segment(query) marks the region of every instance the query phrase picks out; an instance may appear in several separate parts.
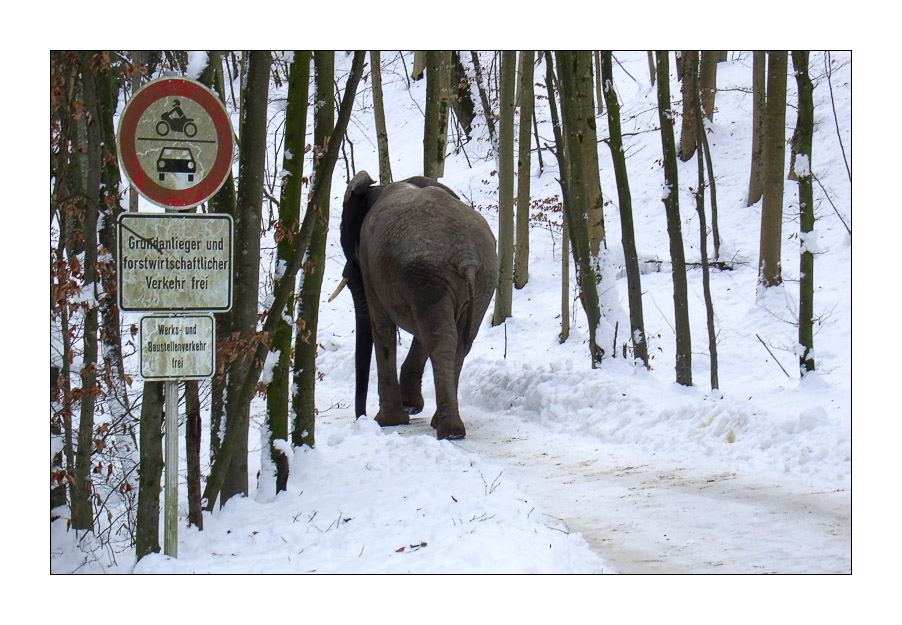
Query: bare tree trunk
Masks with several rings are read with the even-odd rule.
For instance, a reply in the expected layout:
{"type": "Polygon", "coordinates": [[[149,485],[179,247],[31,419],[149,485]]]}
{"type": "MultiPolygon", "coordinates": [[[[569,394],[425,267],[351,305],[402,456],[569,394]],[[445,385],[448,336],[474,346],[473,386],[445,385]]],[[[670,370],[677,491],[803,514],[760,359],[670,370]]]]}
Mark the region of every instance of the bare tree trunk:
{"type": "Polygon", "coordinates": [[[651,86],[655,86],[656,75],[656,71],[655,64],[654,55],[653,51],[647,51],[647,57],[649,69],[650,81],[651,86]]]}
{"type": "Polygon", "coordinates": [[[435,179],[440,178],[444,175],[445,156],[447,145],[447,137],[450,102],[450,51],[427,51],[426,56],[426,78],[427,82],[426,93],[424,141],[424,176],[435,179]]]}
{"type": "Polygon", "coordinates": [[[203,522],[201,498],[201,474],[200,459],[202,423],[201,419],[198,380],[186,380],[185,385],[186,425],[185,441],[186,445],[188,510],[188,522],[201,530],[203,529],[203,522]]]}
{"type": "Polygon", "coordinates": [[[529,259],[529,231],[531,156],[531,128],[534,105],[534,51],[521,51],[520,56],[520,81],[518,89],[520,105],[520,113],[518,143],[516,237],[514,276],[514,286],[518,289],[523,288],[528,281],[529,259]]]}
{"type": "Polygon", "coordinates": [[[800,369],[802,373],[815,370],[815,363],[813,355],[814,295],[814,257],[813,250],[815,242],[809,240],[813,235],[815,218],[814,214],[811,159],[814,118],[813,88],[809,75],[809,51],[792,51],[792,59],[798,88],[799,108],[797,127],[798,134],[796,171],[798,178],[800,214],[800,293],[799,316],[799,342],[804,351],[800,356],[800,369]]]}
{"type": "MultiPolygon", "coordinates": [[[[546,65],[546,87],[555,140],[555,148],[553,152],[558,162],[560,175],[559,183],[561,187],[562,201],[564,207],[569,201],[569,193],[567,160],[565,143],[558,113],[554,86],[556,82],[553,69],[553,62],[551,52],[547,50],[544,54],[546,65]]],[[[567,210],[562,210],[562,253],[561,306],[561,325],[560,342],[565,343],[569,337],[570,327],[570,318],[569,307],[570,303],[569,286],[570,274],[569,270],[570,254],[570,242],[569,225],[567,219],[567,210]]]]}
{"type": "Polygon", "coordinates": [[[414,51],[414,57],[413,66],[411,74],[411,78],[415,81],[421,80],[423,78],[426,67],[426,53],[423,51],[414,51]]]}
{"type": "Polygon", "coordinates": [[[581,290],[580,297],[587,316],[589,331],[589,344],[591,364],[594,369],[600,362],[604,352],[596,340],[597,329],[601,318],[599,301],[596,285],[596,274],[591,251],[589,228],[589,204],[586,191],[585,169],[586,143],[590,143],[595,150],[594,127],[590,134],[585,134],[589,128],[578,119],[589,108],[594,119],[594,111],[591,105],[591,90],[589,99],[585,97],[586,75],[578,76],[576,71],[585,66],[578,57],[579,52],[558,51],[556,55],[561,91],[561,111],[566,145],[569,177],[569,202],[564,202],[578,282],[581,290]]]}
{"type": "Polygon", "coordinates": [[[230,459],[227,479],[222,489],[222,504],[234,495],[246,495],[248,491],[247,459],[249,402],[242,401],[239,397],[241,384],[253,365],[251,359],[257,342],[256,333],[258,308],[260,237],[266,143],[266,115],[271,57],[268,51],[251,51],[248,59],[247,78],[240,129],[241,147],[239,159],[239,179],[235,220],[235,232],[236,250],[234,283],[235,295],[232,313],[232,333],[238,333],[240,344],[237,356],[230,364],[226,395],[226,437],[229,429],[236,429],[239,443],[237,450],[230,459]]]}
{"type": "MultiPolygon", "coordinates": [[[[75,483],[72,489],[72,527],[77,530],[93,531],[91,463],[92,465],[94,410],[97,392],[98,330],[98,310],[96,302],[89,304],[85,314],[81,382],[82,393],[75,463],[75,483]]],[[[85,294],[94,302],[97,292],[97,225],[101,170],[101,144],[100,113],[96,95],[95,79],[91,64],[92,52],[79,52],[84,103],[88,115],[87,124],[87,158],[85,194],[85,217],[83,221],[84,263],[83,273],[85,294]]]]}
{"type": "Polygon", "coordinates": [[[760,251],[759,260],[759,284],[765,287],[775,286],[782,283],[781,258],[785,149],[786,86],[787,80],[788,58],[787,51],[773,51],[768,53],[767,95],[765,121],[764,184],[761,219],[760,251]]]}
{"type": "Polygon", "coordinates": [[[764,144],[764,118],[766,98],[766,51],[754,51],[753,56],[753,104],[752,137],[752,154],[747,202],[747,206],[751,206],[760,200],[763,190],[764,144]]]}
{"type": "Polygon", "coordinates": [[[645,334],[641,292],[641,280],[634,232],[630,189],[625,156],[623,151],[618,98],[613,86],[612,51],[603,51],[601,61],[601,73],[604,83],[604,94],[607,104],[609,132],[610,136],[609,143],[614,168],[620,208],[622,242],[627,276],[631,331],[631,339],[635,359],[639,359],[648,367],[647,339],[645,334]]]}
{"type": "MultiPolygon", "coordinates": [[[[326,237],[330,206],[328,192],[323,200],[315,206],[314,223],[305,263],[302,269],[294,363],[292,402],[294,417],[292,441],[295,446],[305,445],[313,447],[315,443],[315,397],[317,334],[319,303],[325,260],[326,237]]],[[[332,141],[334,134],[334,51],[315,51],[314,56],[316,100],[319,104],[314,114],[314,144],[317,153],[325,153],[326,146],[332,141]]],[[[323,170],[322,161],[314,159],[313,184],[331,190],[331,179],[319,181],[323,176],[332,174],[323,170]]]]}
{"type": "Polygon", "coordinates": [[[514,178],[513,152],[514,144],[514,113],[516,62],[516,51],[503,51],[501,65],[500,96],[499,161],[498,173],[499,185],[499,229],[498,240],[499,274],[492,325],[500,325],[507,318],[511,316],[512,300],[514,217],[513,212],[514,178]]]}
{"type": "Polygon", "coordinates": [[[700,87],[698,92],[701,100],[701,108],[703,112],[703,116],[712,122],[713,120],[716,90],[716,76],[718,59],[720,55],[720,51],[702,51],[700,55],[700,64],[698,78],[700,87]]]}
{"type": "Polygon", "coordinates": [[[696,125],[694,101],[697,97],[697,92],[693,92],[691,85],[697,80],[699,55],[697,51],[683,51],[681,55],[681,86],[683,106],[682,111],[682,123],[680,141],[679,159],[684,162],[689,160],[695,152],[696,146],[696,125]]]}
{"type": "MultiPolygon", "coordinates": [[[[704,130],[703,115],[700,98],[696,97],[695,102],[695,114],[698,121],[696,126],[697,138],[697,161],[698,181],[695,193],[697,214],[699,218],[700,240],[700,250],[703,279],[703,288],[706,310],[710,364],[710,381],[712,390],[719,388],[718,373],[718,364],[714,312],[710,284],[710,276],[707,249],[707,229],[704,202],[705,177],[704,152],[706,148],[706,139],[704,130]]],[[[699,78],[696,74],[693,85],[693,90],[700,94],[699,78]]]]}
{"type": "Polygon", "coordinates": [[[392,183],[392,177],[383,100],[381,69],[381,56],[379,51],[370,51],[370,57],[375,121],[377,136],[377,145],[379,157],[379,182],[383,185],[392,183]]]}
{"type": "Polygon", "coordinates": [[[688,308],[688,290],[685,257],[681,232],[681,221],[679,209],[679,191],[677,157],[673,129],[673,113],[671,109],[668,56],[666,51],[657,51],[656,56],[657,62],[658,108],[661,131],[663,159],[666,189],[663,198],[666,214],[672,264],[672,274],[674,293],[674,306],[676,341],[676,382],[686,386],[692,386],[691,355],[691,341],[688,308]]]}

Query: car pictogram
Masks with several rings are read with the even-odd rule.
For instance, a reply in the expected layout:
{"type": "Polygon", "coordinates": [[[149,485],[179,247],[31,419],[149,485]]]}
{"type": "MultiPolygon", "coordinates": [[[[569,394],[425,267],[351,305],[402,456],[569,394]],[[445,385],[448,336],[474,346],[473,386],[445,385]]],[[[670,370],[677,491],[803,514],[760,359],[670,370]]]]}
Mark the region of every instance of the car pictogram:
{"type": "Polygon", "coordinates": [[[196,162],[190,149],[181,147],[167,147],[162,150],[160,155],[157,160],[157,171],[159,175],[159,180],[164,182],[166,173],[188,173],[188,182],[193,182],[196,171],[196,162]]]}

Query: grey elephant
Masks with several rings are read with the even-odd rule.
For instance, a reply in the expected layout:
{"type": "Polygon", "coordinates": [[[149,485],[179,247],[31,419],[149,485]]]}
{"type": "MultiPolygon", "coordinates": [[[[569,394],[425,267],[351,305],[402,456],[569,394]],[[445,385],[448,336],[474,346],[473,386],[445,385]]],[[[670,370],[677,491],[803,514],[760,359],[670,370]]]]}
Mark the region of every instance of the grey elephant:
{"type": "Polygon", "coordinates": [[[461,202],[453,191],[432,179],[419,176],[386,185],[375,185],[367,172],[361,171],[349,182],[344,199],[340,241],[347,260],[339,290],[346,283],[352,292],[356,319],[356,376],[355,409],[357,417],[365,414],[371,353],[375,344],[378,378],[379,410],[375,420],[383,427],[410,423],[410,415],[419,413],[424,405],[420,386],[427,358],[432,362],[437,409],[431,423],[439,439],[461,439],[467,434],[459,413],[457,393],[461,368],[477,334],[497,283],[498,267],[495,239],[486,221],[478,212],[461,202]],[[397,377],[397,327],[413,334],[412,345],[397,377]]]}

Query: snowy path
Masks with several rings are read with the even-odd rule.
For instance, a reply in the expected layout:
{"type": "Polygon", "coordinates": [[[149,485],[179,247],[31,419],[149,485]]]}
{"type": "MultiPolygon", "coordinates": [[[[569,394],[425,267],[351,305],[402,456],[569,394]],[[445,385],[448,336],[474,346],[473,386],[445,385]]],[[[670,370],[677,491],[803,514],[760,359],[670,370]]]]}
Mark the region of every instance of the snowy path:
{"type": "MultiPolygon", "coordinates": [[[[620,573],[842,573],[851,571],[851,505],[849,492],[814,492],[711,467],[682,466],[678,459],[655,455],[647,457],[622,446],[606,445],[509,415],[487,414],[466,419],[468,434],[458,447],[491,460],[503,468],[502,481],[506,477],[518,483],[546,514],[562,520],[570,530],[580,532],[591,547],[620,573]]],[[[427,419],[419,416],[402,433],[432,435],[427,419]]]]}

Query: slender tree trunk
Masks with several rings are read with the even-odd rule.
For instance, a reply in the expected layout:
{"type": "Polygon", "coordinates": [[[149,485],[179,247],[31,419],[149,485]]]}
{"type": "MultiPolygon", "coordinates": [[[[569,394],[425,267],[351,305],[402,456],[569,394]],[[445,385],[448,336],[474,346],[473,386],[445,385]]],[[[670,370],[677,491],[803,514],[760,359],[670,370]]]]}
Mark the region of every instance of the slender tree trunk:
{"type": "Polygon", "coordinates": [[[193,525],[202,531],[203,525],[201,494],[201,471],[200,460],[202,424],[200,411],[199,388],[198,380],[186,380],[185,385],[186,425],[185,441],[186,445],[188,516],[189,525],[193,525]]]}
{"type": "Polygon", "coordinates": [[[648,368],[647,340],[645,335],[641,291],[641,280],[634,231],[630,190],[625,156],[623,150],[619,103],[613,84],[612,63],[612,51],[602,51],[601,72],[604,84],[604,95],[607,105],[608,123],[610,137],[609,142],[613,163],[620,207],[622,242],[627,276],[631,331],[634,357],[640,360],[648,368]]]}
{"type": "Polygon", "coordinates": [[[161,480],[163,469],[163,382],[144,382],[139,434],[139,447],[140,451],[139,474],[138,511],[136,521],[136,559],[139,560],[147,554],[160,551],[159,536],[161,480]]]}
{"type": "Polygon", "coordinates": [[[665,181],[665,189],[662,200],[665,206],[672,264],[672,274],[674,293],[674,306],[676,341],[676,382],[686,386],[692,386],[691,363],[691,340],[688,310],[688,290],[685,257],[681,232],[681,221],[679,209],[679,191],[677,158],[673,128],[674,117],[671,105],[669,82],[669,64],[667,51],[657,51],[656,55],[657,63],[657,87],[659,120],[661,128],[662,146],[665,181]]]}
{"type": "MultiPolygon", "coordinates": [[[[698,181],[695,193],[696,207],[699,219],[700,239],[700,251],[703,280],[703,289],[706,308],[710,362],[710,381],[712,390],[719,388],[717,351],[714,312],[710,284],[710,275],[707,250],[707,228],[704,202],[705,176],[704,153],[706,149],[706,140],[704,128],[703,115],[700,98],[695,98],[695,114],[698,121],[696,126],[697,138],[697,161],[698,181]]],[[[696,75],[693,86],[693,90],[700,94],[700,81],[696,75]]]]}
{"type": "Polygon", "coordinates": [[[788,58],[787,51],[773,51],[768,53],[768,70],[765,121],[764,183],[761,218],[759,269],[758,283],[766,288],[782,284],[781,256],[785,153],[786,86],[787,80],[788,58]]]}
{"type": "Polygon", "coordinates": [[[239,177],[235,223],[235,294],[232,312],[232,332],[237,333],[240,344],[236,357],[228,367],[229,375],[226,392],[226,437],[230,428],[237,430],[238,448],[228,463],[228,476],[222,490],[222,504],[235,495],[246,495],[248,491],[248,422],[250,402],[240,397],[241,385],[253,365],[252,358],[257,341],[256,334],[258,306],[260,243],[260,230],[262,214],[263,182],[265,162],[267,102],[271,57],[268,51],[251,51],[248,58],[247,77],[243,100],[243,114],[240,125],[241,149],[239,159],[239,177]]]}
{"type": "Polygon", "coordinates": [[[604,114],[605,97],[603,93],[602,80],[602,67],[601,52],[596,50],[597,51],[593,51],[595,68],[595,97],[597,104],[597,111],[598,115],[604,114]]]}
{"type": "Polygon", "coordinates": [[[760,201],[763,190],[764,147],[764,125],[766,94],[766,51],[754,51],[753,56],[753,108],[752,131],[752,154],[747,202],[748,207],[760,201]]]}
{"type": "Polygon", "coordinates": [[[694,155],[696,147],[696,124],[694,100],[697,99],[697,92],[693,92],[691,85],[697,81],[699,56],[698,51],[683,51],[681,55],[681,86],[683,106],[682,111],[683,115],[682,120],[679,157],[681,161],[686,162],[694,155]]]}
{"type": "Polygon", "coordinates": [[[713,121],[716,90],[716,76],[718,59],[720,55],[720,51],[709,51],[700,52],[700,62],[698,78],[700,87],[698,91],[700,99],[700,103],[703,114],[709,121],[713,121]]]}
{"type": "Polygon", "coordinates": [[[514,274],[514,286],[520,290],[528,282],[529,260],[529,224],[530,202],[531,148],[531,128],[534,105],[534,51],[521,51],[520,56],[520,81],[518,89],[520,108],[518,143],[516,235],[514,274]]]}
{"type": "Polygon", "coordinates": [[[594,150],[594,132],[588,135],[583,134],[588,126],[580,123],[580,116],[585,113],[585,97],[580,103],[580,93],[584,95],[585,75],[578,76],[577,72],[582,64],[576,52],[558,51],[556,55],[561,95],[561,113],[565,138],[569,178],[569,202],[564,202],[573,256],[580,288],[580,297],[588,319],[590,357],[592,368],[596,367],[602,359],[603,351],[596,341],[597,329],[601,318],[598,294],[596,288],[596,274],[592,259],[589,229],[589,203],[586,195],[587,185],[584,177],[585,171],[584,158],[586,154],[585,143],[591,142],[594,150]]]}
{"type": "Polygon", "coordinates": [[[470,81],[462,62],[458,51],[451,51],[452,79],[450,104],[464,132],[467,143],[471,139],[472,123],[475,118],[475,105],[472,98],[470,88],[470,81]]]}
{"type": "Polygon", "coordinates": [[[377,143],[379,158],[379,182],[384,185],[392,182],[392,178],[387,131],[384,109],[381,72],[381,57],[379,51],[370,51],[370,57],[375,121],[377,136],[377,143]]]}
{"type": "MultiPolygon", "coordinates": [[[[296,275],[303,262],[311,238],[317,206],[326,201],[330,190],[323,182],[330,180],[340,151],[340,141],[330,141],[321,162],[323,174],[313,185],[304,220],[299,233],[293,241],[292,252],[282,277],[274,281],[271,310],[281,310],[293,294],[296,275]]],[[[221,493],[230,461],[240,442],[240,429],[247,427],[246,416],[244,422],[226,432],[217,460],[213,463],[204,493],[206,509],[212,511],[221,493]]],[[[277,321],[277,315],[268,315],[261,331],[262,339],[256,347],[250,370],[241,383],[236,401],[249,405],[262,369],[266,353],[270,346],[271,336],[277,321]]],[[[333,137],[344,137],[350,117],[357,86],[362,76],[365,57],[364,51],[355,51],[333,137]]]]}
{"type": "MultiPolygon", "coordinates": [[[[294,380],[292,402],[294,417],[292,441],[296,446],[305,445],[312,447],[315,443],[315,391],[318,312],[325,259],[326,236],[330,206],[327,192],[325,200],[314,206],[314,224],[301,279],[293,376],[294,380]]],[[[324,153],[333,136],[334,124],[334,51],[316,51],[314,55],[316,99],[318,106],[314,115],[314,142],[316,153],[324,153]]],[[[321,159],[315,159],[313,174],[314,185],[325,173],[321,159]]],[[[331,190],[331,178],[318,183],[331,190]]]]}
{"type": "Polygon", "coordinates": [[[477,86],[480,96],[480,98],[489,131],[490,142],[494,145],[496,133],[494,122],[494,117],[488,96],[484,84],[482,72],[477,51],[471,51],[471,59],[474,65],[477,86]]]}
{"type": "Polygon", "coordinates": [[[411,74],[411,78],[415,81],[421,80],[423,78],[426,67],[426,52],[422,51],[415,51],[413,65],[411,74]]]}
{"type": "Polygon", "coordinates": [[[424,176],[431,178],[441,178],[444,174],[445,155],[447,144],[447,137],[450,102],[450,51],[427,51],[426,56],[427,76],[424,140],[424,176]]]}
{"type": "Polygon", "coordinates": [[[653,51],[647,51],[647,56],[651,86],[655,86],[656,76],[656,71],[654,55],[653,51]]]}
{"type": "Polygon", "coordinates": [[[514,224],[513,206],[514,186],[513,180],[514,174],[513,156],[514,144],[514,109],[516,66],[516,51],[503,51],[502,55],[500,89],[500,118],[498,158],[499,200],[499,232],[498,236],[499,274],[492,325],[496,326],[512,315],[512,299],[514,224]]]}
{"type": "MultiPolygon", "coordinates": [[[[225,378],[227,361],[232,352],[232,312],[214,314],[216,322],[216,343],[217,365],[211,384],[210,417],[210,462],[215,462],[220,447],[223,434],[223,419],[225,412],[225,378]]],[[[226,103],[224,79],[222,68],[222,53],[210,51],[208,65],[198,78],[200,82],[216,92],[222,102],[226,103]]],[[[234,219],[236,212],[236,199],[234,178],[230,170],[226,181],[216,194],[208,201],[209,212],[230,214],[234,219]]]]}
{"type": "MultiPolygon", "coordinates": [[[[574,114],[575,131],[581,137],[579,146],[582,151],[582,178],[585,189],[584,193],[587,209],[587,224],[593,268],[598,274],[600,265],[598,260],[602,249],[606,247],[604,223],[603,201],[600,177],[595,114],[595,106],[593,100],[593,72],[592,53],[588,51],[577,51],[572,53],[574,82],[571,95],[577,108],[574,114]]],[[[564,121],[565,131],[568,122],[564,121]]]]}
{"type": "Polygon", "coordinates": [[[798,88],[799,100],[796,173],[798,178],[800,215],[800,293],[799,316],[799,342],[803,349],[800,359],[800,370],[803,374],[815,370],[813,348],[814,253],[816,241],[812,241],[815,220],[814,213],[811,159],[814,118],[813,89],[809,74],[809,51],[792,51],[792,59],[798,88]]]}
{"type": "MultiPolygon", "coordinates": [[[[308,103],[311,51],[295,51],[289,71],[286,112],[284,154],[282,168],[284,173],[279,205],[279,225],[277,229],[277,277],[280,277],[290,257],[293,240],[300,228],[300,209],[306,139],[306,123],[308,103]]],[[[270,441],[270,456],[275,470],[276,492],[287,489],[289,461],[275,441],[288,440],[289,428],[290,375],[293,325],[294,313],[294,303],[291,299],[286,303],[282,317],[276,323],[270,351],[279,353],[267,391],[267,410],[270,441]]]]}
{"type": "MultiPolygon", "coordinates": [[[[97,392],[98,330],[98,311],[96,302],[89,304],[85,314],[83,360],[81,375],[81,387],[82,393],[75,465],[75,483],[72,489],[72,527],[77,530],[93,530],[91,465],[93,450],[94,409],[97,392]]],[[[79,52],[84,103],[88,115],[87,132],[85,203],[85,217],[83,221],[84,259],[83,273],[85,294],[93,300],[97,293],[97,235],[98,203],[101,179],[101,142],[100,113],[96,93],[95,78],[91,66],[92,52],[79,52]]]]}
{"type": "MultiPolygon", "coordinates": [[[[558,113],[557,102],[554,86],[556,82],[553,69],[553,62],[551,52],[547,50],[544,54],[546,65],[546,87],[553,130],[555,138],[555,148],[553,152],[559,165],[562,206],[566,205],[569,201],[569,193],[567,161],[565,143],[558,113]]],[[[561,318],[561,325],[560,342],[565,343],[569,337],[570,327],[570,278],[569,265],[570,261],[569,230],[569,225],[567,221],[567,210],[562,208],[562,241],[561,318]]]]}

